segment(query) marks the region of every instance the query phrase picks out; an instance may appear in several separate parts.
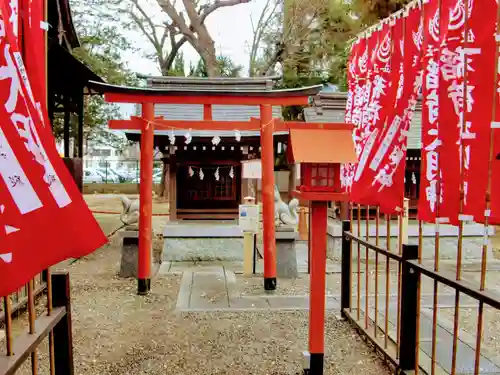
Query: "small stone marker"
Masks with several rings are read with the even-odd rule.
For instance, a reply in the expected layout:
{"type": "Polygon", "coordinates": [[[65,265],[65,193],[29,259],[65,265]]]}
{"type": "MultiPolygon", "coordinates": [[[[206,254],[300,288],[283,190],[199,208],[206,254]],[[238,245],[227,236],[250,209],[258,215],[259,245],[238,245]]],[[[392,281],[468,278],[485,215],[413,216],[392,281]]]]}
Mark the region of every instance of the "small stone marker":
{"type": "Polygon", "coordinates": [[[295,244],[297,236],[297,233],[294,227],[283,226],[283,227],[276,227],[276,245],[277,267],[277,276],[280,278],[294,278],[298,277],[298,272],[296,252],[295,244]]]}
{"type": "MultiPolygon", "coordinates": [[[[120,234],[122,239],[121,256],[121,260],[119,276],[124,278],[133,277],[137,277],[138,254],[139,246],[139,233],[137,225],[128,225],[120,234]]],[[[152,263],[151,272],[152,277],[155,273],[155,267],[159,268],[159,263],[155,263],[151,248],[151,259],[152,263]]]]}

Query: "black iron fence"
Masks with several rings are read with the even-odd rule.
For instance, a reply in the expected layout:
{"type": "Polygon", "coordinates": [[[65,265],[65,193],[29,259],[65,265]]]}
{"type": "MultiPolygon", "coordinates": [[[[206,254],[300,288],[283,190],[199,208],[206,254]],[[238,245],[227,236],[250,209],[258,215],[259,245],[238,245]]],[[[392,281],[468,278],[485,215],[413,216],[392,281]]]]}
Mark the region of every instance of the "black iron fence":
{"type": "Polygon", "coordinates": [[[39,289],[41,289],[46,303],[46,309],[38,313],[35,297],[34,279],[27,285],[27,298],[23,306],[27,307],[27,314],[22,313],[22,307],[19,298],[17,309],[15,314],[13,302],[17,298],[12,295],[3,298],[3,319],[0,326],[6,334],[0,341],[5,341],[5,352],[0,353],[0,375],[11,375],[21,370],[25,373],[36,375],[40,373],[48,373],[56,375],[74,375],[71,309],[69,273],[58,273],[52,274],[48,271],[44,273],[45,280],[41,281],[39,289]],[[43,350],[42,345],[48,338],[48,364],[40,364],[38,349],[43,350]],[[41,371],[46,368],[49,371],[41,371]]]}
{"type": "MultiPolygon", "coordinates": [[[[500,317],[500,296],[498,292],[478,287],[450,272],[439,270],[439,267],[430,267],[422,263],[419,245],[411,245],[401,244],[396,251],[378,245],[379,239],[377,234],[376,245],[370,241],[368,236],[361,238],[358,221],[357,235],[353,234],[353,222],[343,221],[342,251],[341,308],[342,316],[353,324],[360,334],[371,342],[400,373],[453,374],[481,374],[500,373],[500,363],[482,349],[483,339],[485,305],[494,312],[496,317],[500,317]],[[477,323],[474,335],[468,341],[460,336],[460,300],[469,305],[473,302],[477,304],[477,323]],[[452,326],[448,328],[446,335],[438,322],[438,302],[444,287],[447,291],[447,296],[451,296],[449,304],[454,311],[452,326]],[[431,286],[432,293],[427,294],[425,302],[422,293],[422,286],[431,286]],[[426,303],[432,307],[432,314],[424,315],[422,306],[426,303]]],[[[480,278],[485,275],[484,263],[480,278]]]]}

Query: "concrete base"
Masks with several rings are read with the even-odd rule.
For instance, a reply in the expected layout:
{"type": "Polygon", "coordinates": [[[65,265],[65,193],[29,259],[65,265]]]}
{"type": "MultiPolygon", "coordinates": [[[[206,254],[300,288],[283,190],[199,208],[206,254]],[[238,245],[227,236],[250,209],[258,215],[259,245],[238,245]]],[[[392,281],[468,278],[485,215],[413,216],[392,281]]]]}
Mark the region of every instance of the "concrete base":
{"type": "Polygon", "coordinates": [[[243,233],[235,221],[230,220],[228,221],[199,221],[167,222],[163,235],[164,239],[164,245],[163,249],[164,259],[170,261],[243,261],[243,233]]]}
{"type": "Polygon", "coordinates": [[[243,238],[165,238],[163,249],[163,258],[168,261],[243,261],[243,238]]]}
{"type": "Polygon", "coordinates": [[[277,274],[278,278],[294,278],[298,277],[297,257],[295,245],[298,234],[293,227],[276,227],[276,246],[277,268],[277,274]]]}

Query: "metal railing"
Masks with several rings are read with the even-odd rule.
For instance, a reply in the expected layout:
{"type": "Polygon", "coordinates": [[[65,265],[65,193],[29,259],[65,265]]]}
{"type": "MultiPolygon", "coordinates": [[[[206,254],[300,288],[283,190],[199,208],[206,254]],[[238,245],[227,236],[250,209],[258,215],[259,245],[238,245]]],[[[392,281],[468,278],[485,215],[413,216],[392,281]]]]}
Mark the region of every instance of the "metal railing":
{"type": "MultiPolygon", "coordinates": [[[[342,227],[342,240],[341,311],[342,316],[353,324],[360,334],[365,337],[402,373],[453,374],[480,374],[483,364],[490,361],[481,349],[484,321],[484,307],[489,306],[499,312],[500,308],[500,294],[494,291],[484,289],[484,282],[478,287],[460,278],[461,255],[457,261],[457,274],[440,270],[437,266],[432,267],[422,264],[422,223],[419,224],[419,239],[418,244],[409,245],[403,244],[400,235],[396,252],[391,249],[390,216],[387,221],[386,238],[379,236],[379,216],[377,212],[375,236],[375,243],[370,240],[369,223],[367,218],[365,239],[361,233],[361,223],[358,206],[358,220],[344,221],[342,227]],[[460,355],[464,356],[465,344],[459,340],[460,326],[460,297],[478,304],[477,326],[474,346],[469,340],[467,349],[471,354],[470,369],[459,368],[460,355]],[[444,348],[444,339],[437,333],[441,326],[438,320],[438,303],[440,286],[447,288],[454,300],[453,328],[449,328],[448,342],[449,348],[444,348]],[[432,297],[432,317],[427,317],[427,324],[424,328],[422,324],[422,282],[424,278],[431,283],[433,292],[426,297],[432,297]],[[441,354],[446,353],[446,358],[438,358],[438,344],[441,354]],[[380,246],[381,239],[387,241],[386,249],[380,246]],[[425,347],[421,344],[422,338],[429,335],[425,340],[425,347]],[[380,279],[385,280],[385,285],[381,285],[380,279]],[[354,234],[354,222],[358,228],[354,234]]],[[[480,278],[484,280],[486,265],[482,265],[480,278]]],[[[439,251],[436,255],[435,264],[439,264],[439,251]]],[[[493,361],[490,367],[496,367],[493,361]]],[[[402,231],[400,223],[399,235],[402,231]]],[[[436,237],[439,243],[439,233],[436,237]]]]}
{"type": "Polygon", "coordinates": [[[48,337],[48,357],[49,363],[48,367],[51,375],[74,375],[72,331],[69,273],[57,273],[51,274],[50,271],[45,271],[45,281],[41,281],[39,289],[35,289],[35,280],[31,280],[26,287],[27,291],[26,300],[23,304],[27,307],[27,313],[21,315],[20,299],[16,299],[18,306],[16,312],[17,318],[14,313],[13,295],[3,298],[3,314],[4,318],[2,323],[5,333],[5,352],[0,353],[0,375],[10,375],[16,373],[30,357],[30,371],[32,375],[39,375],[40,368],[37,350],[48,337]],[[46,308],[44,312],[37,314],[35,300],[36,291],[42,289],[39,295],[46,291],[46,308]],[[28,319],[28,329],[24,328],[23,319],[28,319]]]}
{"type": "MultiPolygon", "coordinates": [[[[11,316],[15,317],[20,315],[21,313],[25,311],[28,305],[30,296],[29,285],[26,285],[18,290],[18,291],[10,295],[11,316]]],[[[42,295],[46,292],[47,287],[46,278],[46,271],[38,275],[32,280],[33,286],[33,297],[35,301],[42,295]]],[[[0,305],[0,325],[5,324],[5,303],[0,305]]]]}

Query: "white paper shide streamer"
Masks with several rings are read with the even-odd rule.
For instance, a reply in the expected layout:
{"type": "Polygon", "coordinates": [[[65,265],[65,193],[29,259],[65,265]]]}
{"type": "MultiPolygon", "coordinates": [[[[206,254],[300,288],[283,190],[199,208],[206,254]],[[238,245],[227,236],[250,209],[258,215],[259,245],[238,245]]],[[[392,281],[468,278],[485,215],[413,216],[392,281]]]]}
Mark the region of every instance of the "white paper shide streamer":
{"type": "Polygon", "coordinates": [[[192,177],[194,176],[194,171],[190,165],[188,172],[189,176],[192,177]]]}
{"type": "Polygon", "coordinates": [[[189,129],[187,133],[185,135],[185,144],[190,144],[192,140],[191,129],[189,129]]]}
{"type": "Polygon", "coordinates": [[[217,168],[214,174],[214,176],[217,182],[218,180],[219,182],[220,177],[219,170],[219,168],[217,168]]]}
{"type": "Polygon", "coordinates": [[[171,145],[175,145],[175,136],[174,131],[175,130],[171,129],[171,133],[169,135],[169,140],[171,145]]]}
{"type": "Polygon", "coordinates": [[[216,135],[217,136],[214,136],[212,140],[212,144],[216,146],[220,143],[221,139],[220,137],[216,135]]]}
{"type": "Polygon", "coordinates": [[[204,174],[202,169],[200,168],[199,176],[200,180],[203,180],[204,178],[204,174]]]}
{"type": "Polygon", "coordinates": [[[234,170],[232,166],[229,173],[229,176],[232,180],[234,177],[234,170]]]}

